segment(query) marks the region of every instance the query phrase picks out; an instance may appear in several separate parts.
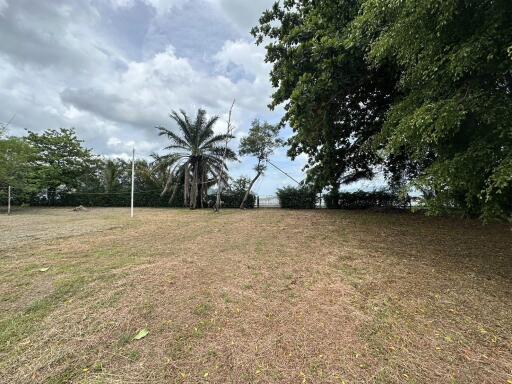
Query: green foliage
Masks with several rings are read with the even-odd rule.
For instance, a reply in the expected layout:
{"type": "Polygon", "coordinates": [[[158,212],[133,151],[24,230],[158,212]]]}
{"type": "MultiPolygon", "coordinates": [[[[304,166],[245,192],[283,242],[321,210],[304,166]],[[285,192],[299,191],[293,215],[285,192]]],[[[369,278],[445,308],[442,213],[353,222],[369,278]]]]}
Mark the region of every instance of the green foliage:
{"type": "Polygon", "coordinates": [[[128,187],[130,182],[131,165],[125,161],[121,159],[107,159],[102,162],[101,166],[101,183],[106,193],[116,192],[120,190],[124,187],[128,187]]]}
{"type": "Polygon", "coordinates": [[[241,138],[240,143],[239,154],[242,156],[253,156],[259,161],[255,168],[256,172],[263,173],[266,167],[265,161],[273,154],[274,150],[283,144],[282,140],[278,137],[279,131],[279,127],[265,122],[261,123],[259,120],[255,119],[252,123],[251,127],[247,136],[241,138]]]}
{"type": "Polygon", "coordinates": [[[349,183],[362,178],[373,177],[373,166],[380,160],[370,143],[374,134],[380,131],[385,113],[394,95],[396,75],[387,67],[370,68],[365,61],[365,47],[349,41],[350,25],[359,12],[359,2],[351,0],[328,1],[290,0],[281,3],[277,3],[261,17],[259,26],[254,28],[252,32],[259,44],[265,40],[267,52],[266,60],[272,64],[271,81],[276,88],[270,108],[283,104],[286,111],[281,124],[289,123],[295,134],[289,141],[291,147],[288,153],[293,158],[303,154],[308,156],[308,178],[319,191],[328,185],[337,190],[341,183],[349,183]]]}
{"type": "MultiPolygon", "coordinates": [[[[61,193],[55,201],[54,206],[75,207],[81,205],[88,207],[129,207],[130,203],[131,195],[129,190],[123,192],[103,193],[99,192],[89,193],[81,192],[61,193]]],[[[170,207],[179,208],[186,207],[183,198],[183,188],[179,189],[178,192],[171,202],[167,196],[161,196],[160,190],[154,190],[144,191],[139,189],[137,185],[134,197],[134,203],[136,207],[170,207]]],[[[222,193],[221,198],[224,208],[238,208],[245,194],[245,191],[226,191],[222,193]]],[[[249,194],[246,204],[246,208],[254,208],[256,199],[253,194],[249,194]]],[[[214,202],[217,195],[211,194],[205,197],[204,206],[206,209],[208,201],[214,202]]],[[[38,205],[45,203],[35,199],[31,204],[38,205]]]]}
{"type": "MultiPolygon", "coordinates": [[[[221,193],[222,208],[239,208],[242,201],[244,197],[246,190],[241,191],[225,191],[221,193]]],[[[254,208],[256,199],[255,195],[250,192],[245,203],[245,208],[254,208]]],[[[216,195],[215,194],[211,195],[208,195],[208,201],[212,202],[216,202],[216,195]]]]}
{"type": "Polygon", "coordinates": [[[400,68],[400,88],[405,95],[392,106],[379,140],[385,147],[385,153],[391,156],[406,153],[408,158],[419,164],[413,178],[413,185],[429,192],[425,201],[432,214],[453,208],[462,209],[469,215],[489,217],[506,217],[512,214],[512,173],[510,167],[512,156],[512,63],[508,54],[512,32],[512,2],[505,0],[491,1],[429,0],[394,2],[383,0],[365,0],[362,11],[354,23],[352,41],[367,44],[370,63],[377,67],[392,61],[400,68]]]}
{"type": "Polygon", "coordinates": [[[381,208],[397,208],[402,209],[407,207],[410,199],[407,197],[403,198],[389,191],[383,190],[379,190],[371,192],[367,192],[360,190],[355,192],[331,192],[324,197],[324,200],[328,209],[358,209],[381,208]]]}
{"type": "Polygon", "coordinates": [[[243,193],[248,189],[249,185],[250,185],[251,179],[245,176],[241,176],[236,179],[232,180],[229,185],[229,190],[235,193],[243,193]]]}
{"type": "Polygon", "coordinates": [[[34,155],[34,151],[23,139],[15,137],[4,137],[0,136],[0,203],[6,203],[7,197],[7,190],[8,186],[12,187],[13,203],[21,202],[29,198],[30,194],[35,192],[36,188],[36,178],[30,162],[34,155]]]}
{"type": "Polygon", "coordinates": [[[375,166],[383,164],[393,188],[414,187],[424,192],[426,206],[431,214],[460,208],[468,215],[489,218],[510,218],[512,214],[512,67],[510,39],[512,35],[512,3],[508,0],[408,0],[400,1],[378,0],[344,0],[332,1],[288,0],[275,5],[263,14],[253,33],[259,43],[266,42],[267,61],[273,64],[271,79],[275,88],[271,108],[283,103],[286,111],[282,123],[288,122],[294,131],[289,154],[293,157],[305,153],[308,157],[308,177],[318,189],[328,186],[337,191],[340,184],[372,176],[375,166]]]}
{"type": "Polygon", "coordinates": [[[281,208],[296,209],[315,209],[317,201],[317,196],[313,188],[309,186],[293,187],[289,186],[284,188],[278,189],[277,194],[279,202],[281,208]]]}
{"type": "Polygon", "coordinates": [[[50,205],[54,204],[60,192],[80,188],[87,184],[90,180],[95,178],[94,172],[97,166],[97,160],[93,155],[90,149],[87,149],[82,146],[82,141],[77,138],[74,130],[61,128],[60,130],[47,130],[40,134],[29,131],[25,139],[26,143],[32,148],[33,152],[30,163],[30,166],[34,174],[35,183],[39,190],[46,190],[46,195],[47,201],[50,205]]]}
{"type": "Polygon", "coordinates": [[[246,198],[242,200],[240,207],[241,209],[245,208],[247,198],[256,180],[263,174],[266,169],[267,163],[269,156],[273,154],[274,150],[283,144],[282,140],[278,137],[279,131],[279,127],[270,124],[266,122],[261,123],[258,119],[254,120],[247,136],[241,138],[239,154],[243,156],[246,155],[251,155],[257,158],[258,161],[255,167],[256,175],[249,183],[246,190],[246,198]]]}

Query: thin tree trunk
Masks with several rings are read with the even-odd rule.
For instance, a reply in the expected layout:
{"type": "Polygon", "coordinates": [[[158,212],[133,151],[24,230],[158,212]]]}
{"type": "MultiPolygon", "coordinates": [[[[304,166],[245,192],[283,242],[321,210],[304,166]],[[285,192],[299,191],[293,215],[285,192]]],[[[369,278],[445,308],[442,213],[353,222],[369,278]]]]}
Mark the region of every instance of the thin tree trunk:
{"type": "MultiPolygon", "coordinates": [[[[217,194],[215,207],[215,211],[218,212],[220,209],[221,202],[222,182],[222,177],[223,167],[225,160],[228,146],[229,140],[230,139],[226,138],[222,164],[220,165],[220,169],[217,182],[217,194]]],[[[232,129],[231,124],[231,119],[232,111],[235,103],[234,99],[233,102],[229,111],[228,123],[227,128],[227,135],[231,134],[232,129]]]]}
{"type": "Polygon", "coordinates": [[[260,176],[262,173],[263,172],[258,172],[256,176],[251,182],[245,194],[241,204],[240,207],[240,209],[244,209],[245,208],[245,204],[248,197],[253,186],[256,181],[260,176]]]}
{"type": "Polygon", "coordinates": [[[161,197],[165,196],[165,195],[170,187],[172,183],[173,179],[173,175],[171,170],[169,173],[168,179],[164,187],[164,189],[161,193],[161,197]]]}
{"type": "Polygon", "coordinates": [[[171,204],[174,199],[178,188],[177,189],[178,185],[179,184],[175,184],[173,187],[172,193],[170,198],[169,200],[169,204],[171,204]]]}

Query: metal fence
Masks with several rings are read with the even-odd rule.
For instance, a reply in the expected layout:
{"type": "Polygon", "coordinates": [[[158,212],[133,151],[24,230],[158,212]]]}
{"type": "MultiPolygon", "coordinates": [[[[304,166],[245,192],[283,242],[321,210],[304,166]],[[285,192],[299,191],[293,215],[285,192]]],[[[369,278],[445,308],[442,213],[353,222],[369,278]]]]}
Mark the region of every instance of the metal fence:
{"type": "MultiPolygon", "coordinates": [[[[278,197],[274,195],[271,195],[267,196],[258,196],[256,197],[255,208],[280,208],[280,205],[278,197]]],[[[326,208],[325,205],[322,194],[319,194],[317,197],[316,208],[326,208]]]]}
{"type": "Polygon", "coordinates": [[[256,202],[256,207],[259,208],[280,208],[279,200],[277,196],[258,196],[256,202]]]}

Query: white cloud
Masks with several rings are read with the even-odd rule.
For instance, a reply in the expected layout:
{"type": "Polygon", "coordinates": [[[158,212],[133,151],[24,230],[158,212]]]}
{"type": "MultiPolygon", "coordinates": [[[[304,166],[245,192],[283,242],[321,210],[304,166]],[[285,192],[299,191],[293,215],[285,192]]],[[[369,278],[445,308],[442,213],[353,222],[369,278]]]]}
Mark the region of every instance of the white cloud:
{"type": "MultiPolygon", "coordinates": [[[[51,2],[22,0],[7,2],[0,0],[0,22],[0,99],[2,103],[0,121],[5,121],[17,112],[11,133],[24,134],[23,127],[37,132],[48,128],[75,127],[79,136],[100,155],[130,158],[132,145],[136,146],[138,155],[145,156],[165,146],[164,139],[157,135],[154,125],[174,126],[167,114],[173,109],[184,109],[193,115],[199,107],[206,108],[209,114],[222,116],[215,129],[220,132],[225,130],[228,111],[232,101],[236,99],[232,120],[236,128],[236,138],[231,145],[235,148],[241,136],[248,131],[251,120],[257,117],[275,122],[281,117],[281,111],[270,112],[267,108],[272,90],[268,80],[269,65],[264,63],[264,49],[255,46],[243,33],[234,38],[224,29],[215,29],[217,24],[213,22],[200,34],[191,36],[187,47],[158,46],[146,56],[124,51],[117,44],[110,27],[114,21],[121,25],[125,21],[112,19],[126,14],[115,9],[134,7],[137,0],[111,0],[114,7],[106,14],[102,13],[102,5],[94,0],[78,0],[71,2],[56,0],[51,2]],[[199,37],[209,33],[209,28],[216,34],[215,45],[206,59],[199,63],[197,58],[203,55],[199,37]]],[[[143,0],[161,13],[156,15],[161,25],[165,25],[166,11],[179,8],[185,1],[167,1],[143,0]]],[[[271,169],[262,183],[261,191],[268,194],[283,179],[271,169]]],[[[233,175],[252,174],[253,161],[247,157],[242,163],[231,164],[233,175]]],[[[139,21],[135,14],[134,27],[150,29],[145,18],[139,21]]],[[[186,12],[199,11],[206,0],[190,0],[198,3],[186,12]]],[[[280,151],[274,158],[289,167],[290,163],[280,151]]],[[[139,39],[136,49],[144,51],[145,39],[139,39]]],[[[173,25],[167,34],[187,34],[182,30],[172,31],[173,25]]],[[[224,7],[229,3],[217,2],[215,6],[224,7]]],[[[206,20],[209,14],[201,16],[206,20]]]]}
{"type": "MultiPolygon", "coordinates": [[[[140,2],[152,7],[156,10],[158,14],[163,14],[167,13],[173,9],[174,7],[181,6],[189,0],[138,0],[140,2]]],[[[110,0],[112,5],[116,8],[129,8],[134,6],[137,0],[114,0],[110,0]]]]}
{"type": "Polygon", "coordinates": [[[0,0],[0,15],[1,17],[6,9],[7,9],[9,5],[7,1],[8,0],[0,0]]]}
{"type": "Polygon", "coordinates": [[[238,40],[236,41],[226,41],[222,49],[213,58],[221,65],[223,69],[227,69],[230,63],[241,66],[245,72],[254,75],[268,83],[268,76],[272,65],[265,63],[265,51],[263,47],[255,45],[244,40],[238,40]]]}
{"type": "Polygon", "coordinates": [[[253,78],[252,82],[246,79],[235,81],[223,75],[213,75],[194,69],[187,59],[177,57],[172,47],[145,61],[127,63],[126,69],[111,76],[109,81],[90,84],[85,88],[67,88],[60,94],[64,103],[80,110],[86,110],[115,122],[126,123],[151,129],[156,125],[169,125],[168,113],[173,109],[184,109],[191,113],[200,107],[206,108],[209,112],[225,116],[233,99],[237,99],[234,120],[240,119],[242,110],[246,116],[265,108],[271,90],[266,79],[266,72],[260,64],[251,63],[251,59],[259,61],[260,53],[254,53],[251,57],[249,44],[241,42],[228,43],[216,57],[220,65],[225,65],[229,62],[242,66],[253,78]]]}
{"type": "Polygon", "coordinates": [[[275,0],[210,0],[222,9],[226,16],[242,31],[248,34],[252,28],[257,25],[260,17],[264,11],[272,6],[275,0]]]}

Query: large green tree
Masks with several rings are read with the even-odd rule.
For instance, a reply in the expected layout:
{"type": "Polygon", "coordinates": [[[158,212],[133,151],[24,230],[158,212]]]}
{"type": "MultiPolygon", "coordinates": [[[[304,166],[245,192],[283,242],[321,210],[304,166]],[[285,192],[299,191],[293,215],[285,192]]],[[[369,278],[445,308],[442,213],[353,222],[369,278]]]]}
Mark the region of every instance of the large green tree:
{"type": "Polygon", "coordinates": [[[423,190],[429,212],[435,213],[454,208],[463,210],[466,214],[487,217],[510,217],[512,210],[512,3],[508,0],[314,0],[285,0],[264,13],[253,33],[259,43],[267,43],[267,61],[273,64],[271,79],[275,89],[271,108],[283,103],[286,112],[282,123],[289,123],[294,130],[289,154],[293,157],[305,152],[308,156],[309,179],[319,187],[330,185],[335,191],[340,183],[353,181],[360,177],[371,177],[376,166],[383,165],[393,185],[423,190]]]}
{"type": "MultiPolygon", "coordinates": [[[[407,159],[403,164],[416,164],[411,173],[414,185],[428,192],[427,203],[433,213],[449,207],[460,208],[470,215],[497,216],[506,217],[512,214],[512,61],[510,55],[512,40],[512,2],[508,0],[410,0],[401,1],[364,0],[361,11],[353,25],[351,43],[367,45],[370,65],[382,68],[392,61],[399,69],[399,84],[403,97],[395,102],[388,114],[380,140],[388,157],[407,159]]],[[[407,165],[402,168],[408,176],[407,165]]]]}
{"type": "Polygon", "coordinates": [[[40,190],[44,191],[48,200],[48,204],[53,205],[60,192],[66,192],[75,189],[82,189],[97,181],[97,166],[98,162],[91,150],[84,147],[76,135],[74,129],[62,128],[58,130],[49,129],[39,134],[29,131],[24,141],[32,148],[34,153],[31,159],[31,168],[35,175],[35,182],[40,190]]]}
{"type": "Polygon", "coordinates": [[[396,77],[395,72],[385,65],[377,68],[368,67],[365,58],[365,47],[349,41],[351,31],[350,26],[360,10],[359,1],[351,0],[334,1],[288,0],[281,3],[277,2],[262,15],[259,26],[255,27],[252,32],[258,43],[265,43],[267,52],[266,60],[272,64],[271,81],[276,89],[270,107],[274,108],[283,103],[286,112],[282,120],[283,125],[288,123],[294,131],[290,143],[289,155],[293,158],[301,154],[308,155],[308,181],[313,182],[318,189],[329,186],[336,192],[340,185],[373,176],[374,168],[380,161],[371,143],[372,137],[380,131],[385,114],[394,96],[396,77]]]}
{"type": "Polygon", "coordinates": [[[14,137],[7,137],[0,131],[0,196],[2,199],[6,198],[8,186],[12,187],[12,196],[14,196],[16,201],[26,201],[29,197],[37,188],[35,174],[31,165],[31,161],[34,155],[34,151],[22,138],[14,137]]]}
{"type": "Polygon", "coordinates": [[[155,170],[167,172],[168,176],[167,181],[162,193],[163,195],[172,188],[171,199],[175,194],[179,186],[183,184],[184,194],[184,204],[192,209],[197,208],[198,203],[202,206],[207,194],[208,188],[217,183],[219,173],[226,184],[227,166],[224,160],[236,160],[237,156],[232,150],[223,146],[227,138],[232,138],[232,135],[222,134],[215,134],[213,127],[218,120],[218,116],[207,118],[205,110],[199,109],[196,116],[195,120],[191,120],[184,111],[177,112],[173,111],[170,117],[177,123],[178,133],[163,127],[157,127],[161,136],[166,136],[171,143],[164,149],[171,151],[163,156],[155,156],[155,170]]]}

